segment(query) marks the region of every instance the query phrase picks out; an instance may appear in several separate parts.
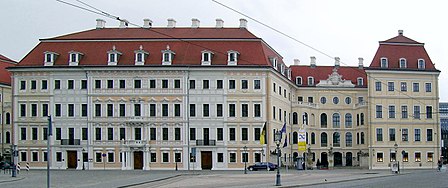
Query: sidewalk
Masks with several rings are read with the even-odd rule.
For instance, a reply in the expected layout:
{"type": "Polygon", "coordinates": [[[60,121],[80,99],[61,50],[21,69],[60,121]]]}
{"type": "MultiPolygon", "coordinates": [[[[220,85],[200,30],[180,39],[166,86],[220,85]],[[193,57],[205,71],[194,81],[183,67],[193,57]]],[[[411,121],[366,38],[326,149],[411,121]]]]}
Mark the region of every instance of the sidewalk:
{"type": "Polygon", "coordinates": [[[26,177],[12,177],[11,173],[10,171],[6,171],[0,170],[0,184],[3,183],[8,182],[12,182],[22,180],[26,177]]]}

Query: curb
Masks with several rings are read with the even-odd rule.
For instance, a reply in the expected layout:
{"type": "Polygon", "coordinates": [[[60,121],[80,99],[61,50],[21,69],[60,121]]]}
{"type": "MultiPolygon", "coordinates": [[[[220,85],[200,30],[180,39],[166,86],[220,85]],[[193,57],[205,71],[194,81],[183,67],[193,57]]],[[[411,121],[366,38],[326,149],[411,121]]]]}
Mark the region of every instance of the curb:
{"type": "Polygon", "coordinates": [[[142,185],[144,184],[157,182],[166,180],[182,176],[195,175],[199,175],[197,174],[179,174],[175,175],[167,177],[156,179],[148,181],[141,182],[132,184],[130,184],[116,187],[119,188],[125,188],[135,186],[142,185]]]}
{"type": "Polygon", "coordinates": [[[25,179],[25,177],[13,178],[11,176],[11,179],[1,180],[0,179],[0,184],[3,183],[11,182],[18,181],[25,179]]]}

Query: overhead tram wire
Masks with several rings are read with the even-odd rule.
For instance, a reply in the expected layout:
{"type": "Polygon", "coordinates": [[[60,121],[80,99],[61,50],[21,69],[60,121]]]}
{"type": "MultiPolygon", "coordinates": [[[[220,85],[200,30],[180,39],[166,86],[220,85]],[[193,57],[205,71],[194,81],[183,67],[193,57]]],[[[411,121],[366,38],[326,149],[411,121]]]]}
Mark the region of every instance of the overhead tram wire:
{"type": "MultiPolygon", "coordinates": [[[[334,59],[334,57],[322,51],[295,38],[277,29],[254,18],[235,9],[220,2],[216,0],[211,0],[214,2],[236,13],[246,17],[261,25],[262,25],[288,38],[305,46],[323,55],[332,59],[334,59]]],[[[395,89],[395,87],[394,86],[394,91],[396,91],[423,105],[427,104],[399,90],[395,89]]],[[[387,84],[380,80],[372,77],[366,74],[366,76],[376,81],[379,81],[382,85],[387,86],[389,86],[387,84]]],[[[348,66],[345,62],[341,61],[339,62],[344,65],[348,66]]],[[[356,71],[363,73],[361,71],[357,70],[356,71]]]]}

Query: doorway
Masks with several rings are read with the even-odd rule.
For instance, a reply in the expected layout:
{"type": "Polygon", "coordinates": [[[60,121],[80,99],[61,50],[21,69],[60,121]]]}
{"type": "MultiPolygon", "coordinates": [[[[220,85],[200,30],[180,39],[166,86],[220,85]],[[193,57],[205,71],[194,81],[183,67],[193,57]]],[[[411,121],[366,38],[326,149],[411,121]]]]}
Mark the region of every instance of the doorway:
{"type": "Polygon", "coordinates": [[[321,153],[321,164],[324,168],[328,168],[328,156],[326,152],[322,152],[324,153],[321,153]]]}
{"type": "Polygon", "coordinates": [[[67,168],[72,169],[76,169],[77,167],[77,151],[67,151],[67,168]]]}
{"type": "Polygon", "coordinates": [[[202,170],[211,170],[212,168],[212,151],[201,151],[201,166],[202,170]]]}
{"type": "Polygon", "coordinates": [[[338,152],[335,152],[334,155],[334,166],[342,166],[342,153],[338,152]]]}
{"type": "Polygon", "coordinates": [[[143,151],[134,151],[134,169],[143,169],[143,151]]]}
{"type": "Polygon", "coordinates": [[[351,152],[347,152],[346,155],[346,166],[352,166],[352,153],[351,152]]]}

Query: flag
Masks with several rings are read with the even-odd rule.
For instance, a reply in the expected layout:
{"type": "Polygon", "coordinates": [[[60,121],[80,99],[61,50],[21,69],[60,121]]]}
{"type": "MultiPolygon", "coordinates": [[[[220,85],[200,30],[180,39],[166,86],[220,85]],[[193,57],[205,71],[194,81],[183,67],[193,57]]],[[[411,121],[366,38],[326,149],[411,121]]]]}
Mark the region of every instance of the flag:
{"type": "Polygon", "coordinates": [[[265,122],[263,127],[262,130],[260,137],[260,144],[262,145],[266,144],[266,122],[265,122]]]}
{"type": "Polygon", "coordinates": [[[281,133],[286,133],[286,122],[285,122],[281,130],[281,133]]]}
{"type": "Polygon", "coordinates": [[[287,135],[285,135],[285,140],[283,146],[283,148],[287,147],[287,143],[288,139],[287,141],[287,135]]]}

